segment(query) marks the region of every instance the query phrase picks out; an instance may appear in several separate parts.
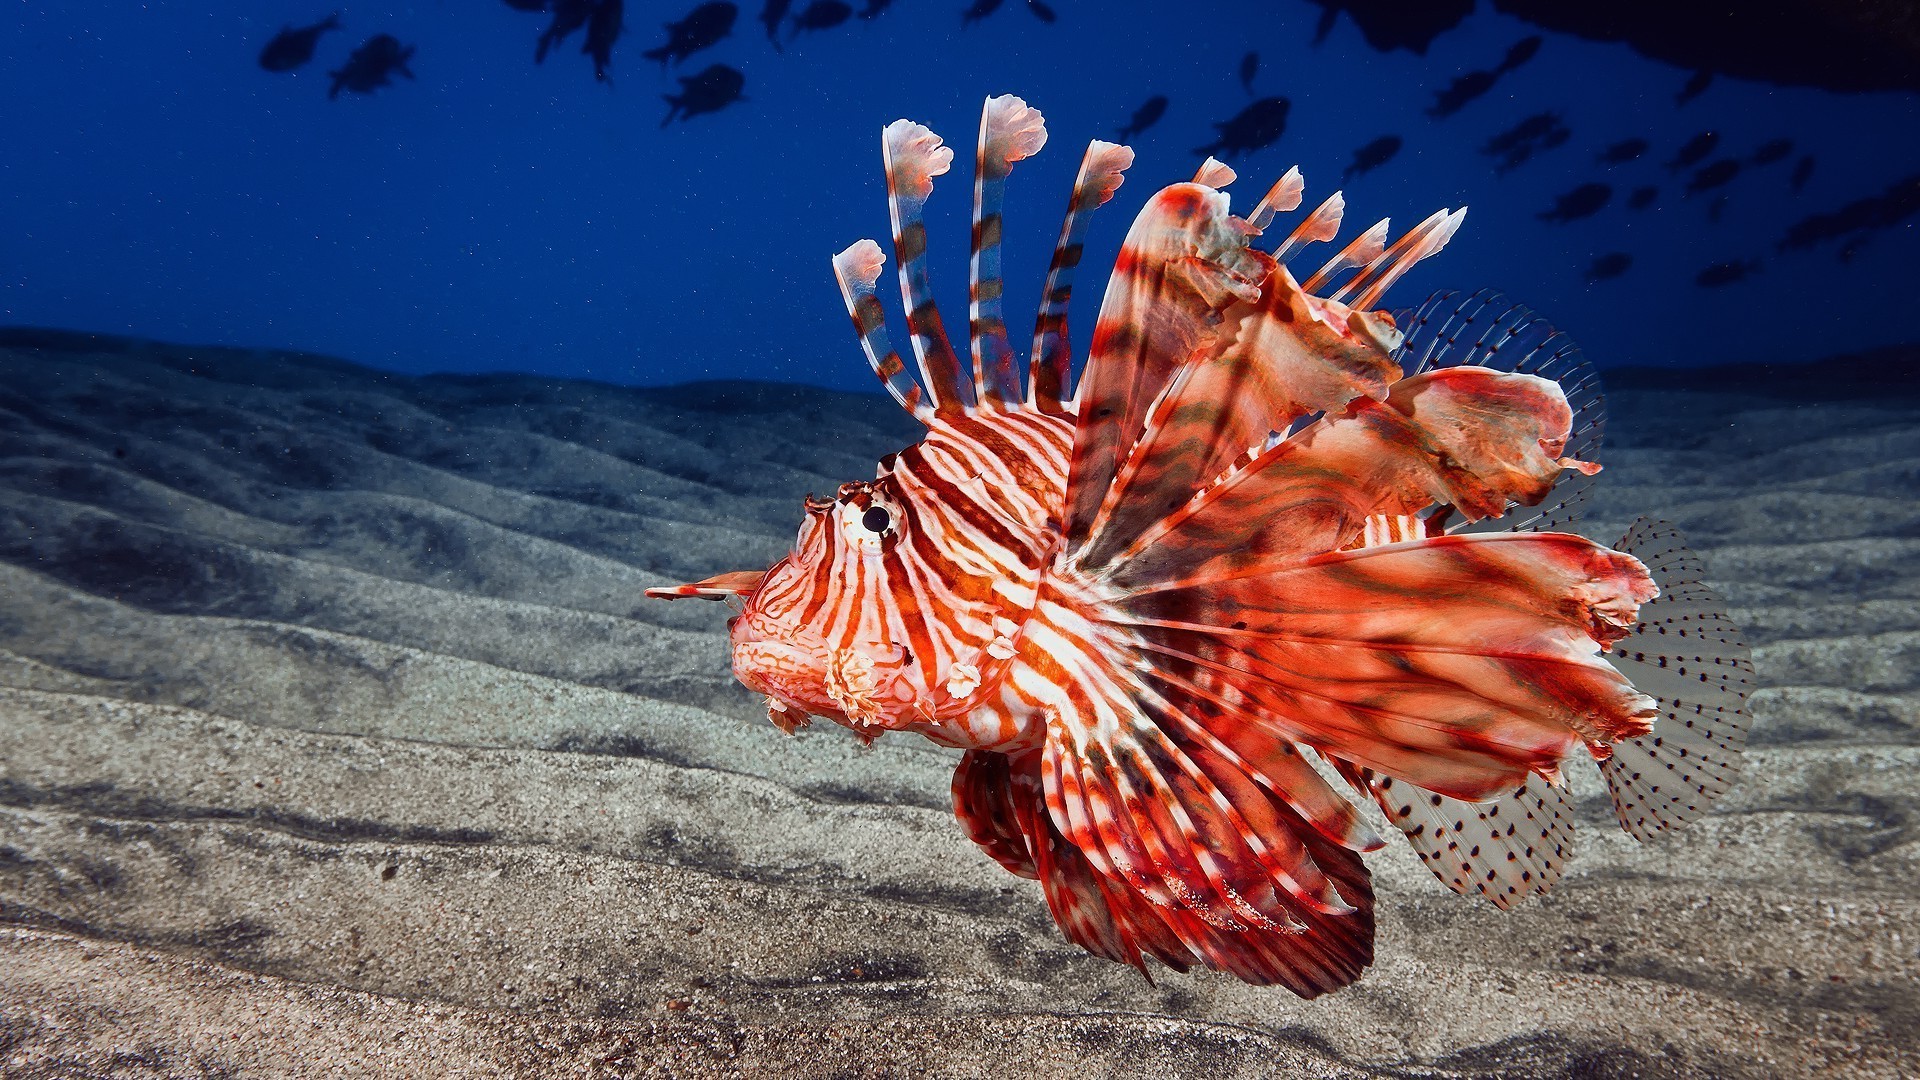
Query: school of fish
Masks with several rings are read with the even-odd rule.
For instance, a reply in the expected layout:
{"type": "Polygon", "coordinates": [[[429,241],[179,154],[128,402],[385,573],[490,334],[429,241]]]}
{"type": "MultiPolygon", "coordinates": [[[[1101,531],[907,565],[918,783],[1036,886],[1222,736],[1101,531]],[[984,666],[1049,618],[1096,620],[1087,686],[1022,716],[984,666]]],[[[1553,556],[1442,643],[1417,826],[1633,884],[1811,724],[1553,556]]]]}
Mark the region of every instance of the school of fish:
{"type": "Polygon", "coordinates": [[[879,292],[885,254],[863,239],[832,262],[867,359],[891,395],[927,428],[924,438],[828,496],[808,495],[793,551],[766,571],[734,572],[649,594],[732,599],[732,669],[786,732],[825,717],[866,739],[907,731],[965,751],[953,782],[954,809],[970,838],[1013,874],[1037,880],[1063,934],[1092,953],[1146,970],[1145,955],[1183,972],[1196,964],[1311,997],[1352,983],[1373,960],[1373,893],[1362,854],[1385,843],[1357,804],[1373,801],[1449,888],[1506,907],[1555,884],[1572,849],[1574,816],[1560,784],[1563,765],[1580,756],[1598,762],[1623,828],[1641,840],[1696,817],[1731,783],[1745,739],[1751,666],[1739,635],[1672,526],[1641,520],[1614,549],[1564,531],[1592,484],[1605,410],[1596,379],[1567,337],[1497,294],[1437,294],[1410,315],[1378,308],[1388,287],[1452,237],[1466,211],[1438,211],[1392,242],[1382,220],[1299,280],[1290,266],[1310,246],[1335,241],[1345,212],[1338,192],[1282,232],[1276,218],[1301,207],[1304,183],[1292,169],[1240,216],[1229,211],[1230,168],[1216,161],[1150,197],[1125,238],[1083,363],[1073,359],[1066,316],[1091,212],[1115,197],[1133,151],[1095,140],[1082,158],[1022,375],[1004,318],[1000,216],[1010,169],[1047,142],[1044,118],[1016,96],[987,99],[976,148],[968,362],[953,347],[932,296],[922,208],[954,153],[929,129],[902,119],[883,131],[895,254],[915,366],[893,349],[879,292]]]}

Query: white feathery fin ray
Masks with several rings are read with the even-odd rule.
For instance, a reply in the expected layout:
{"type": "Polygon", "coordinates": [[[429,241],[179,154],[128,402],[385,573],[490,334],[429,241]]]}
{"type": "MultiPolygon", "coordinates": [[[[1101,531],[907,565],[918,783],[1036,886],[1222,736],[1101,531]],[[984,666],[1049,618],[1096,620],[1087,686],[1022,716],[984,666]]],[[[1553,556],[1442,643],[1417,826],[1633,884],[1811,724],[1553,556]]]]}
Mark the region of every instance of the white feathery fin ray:
{"type": "Polygon", "coordinates": [[[922,215],[923,205],[931,193],[933,178],[948,172],[954,152],[925,126],[901,119],[883,129],[883,142],[895,252],[912,343],[920,369],[922,384],[931,397],[934,410],[940,413],[965,411],[973,406],[972,382],[965,378],[934,301],[927,271],[927,235],[922,215]]]}
{"type": "Polygon", "coordinates": [[[1458,215],[1444,208],[1435,212],[1406,233],[1331,294],[1329,298],[1357,309],[1366,309],[1371,301],[1363,302],[1362,297],[1377,299],[1386,284],[1390,284],[1419,261],[1441,249],[1451,237],[1464,216],[1464,210],[1458,215]]]}
{"type": "Polygon", "coordinates": [[[1514,793],[1481,803],[1454,799],[1401,780],[1370,773],[1361,778],[1391,822],[1400,829],[1431,872],[1452,891],[1465,896],[1476,892],[1500,910],[1507,910],[1529,896],[1546,893],[1557,883],[1574,851],[1575,817],[1563,792],[1535,775],[1514,793]]]}
{"type": "Polygon", "coordinates": [[[1336,191],[1302,221],[1274,251],[1274,260],[1285,265],[1308,245],[1318,242],[1329,242],[1337,235],[1344,216],[1345,202],[1343,192],[1336,191]]]}
{"type": "Polygon", "coordinates": [[[1661,589],[1659,597],[1643,606],[1631,634],[1616,643],[1606,658],[1638,687],[1657,701],[1659,711],[1650,733],[1615,743],[1601,767],[1621,826],[1642,842],[1703,815],[1711,801],[1730,789],[1738,773],[1752,718],[1745,707],[1754,682],[1750,653],[1723,603],[1703,581],[1704,567],[1675,526],[1642,517],[1616,545],[1643,562],[1661,589]]]}
{"type": "Polygon", "coordinates": [[[1302,283],[1302,288],[1309,293],[1319,292],[1333,277],[1344,270],[1368,265],[1384,252],[1391,218],[1383,218],[1354,239],[1302,283]]]}
{"type": "Polygon", "coordinates": [[[1036,323],[1029,384],[1028,404],[1044,412],[1059,414],[1072,391],[1066,384],[1071,365],[1068,313],[1075,273],[1081,258],[1092,211],[1109,201],[1124,181],[1124,172],[1133,163],[1134,153],[1130,147],[1094,139],[1084,153],[1052,259],[1036,323]]]}
{"type": "Polygon", "coordinates": [[[975,396],[980,403],[1006,407],[1021,403],[1021,389],[1004,318],[1004,281],[1001,263],[1002,216],[1007,178],[1014,163],[1036,154],[1045,144],[1047,136],[1043,115],[1017,96],[1002,95],[985,100],[977,148],[970,273],[970,328],[975,396]]]}
{"type": "Polygon", "coordinates": [[[1264,231],[1278,213],[1291,212],[1301,204],[1304,188],[1304,179],[1298,167],[1293,166],[1268,190],[1247,218],[1248,224],[1254,229],[1264,231]]]}
{"type": "Polygon", "coordinates": [[[1237,179],[1236,171],[1223,162],[1209,156],[1196,171],[1192,182],[1216,189],[1226,188],[1237,179]]]}
{"type": "Polygon", "coordinates": [[[864,238],[833,257],[834,272],[857,335],[872,368],[890,394],[913,416],[925,423],[933,417],[933,407],[928,403],[924,390],[906,369],[900,356],[891,345],[886,325],[884,305],[877,295],[877,283],[884,267],[885,257],[878,243],[864,238]]]}

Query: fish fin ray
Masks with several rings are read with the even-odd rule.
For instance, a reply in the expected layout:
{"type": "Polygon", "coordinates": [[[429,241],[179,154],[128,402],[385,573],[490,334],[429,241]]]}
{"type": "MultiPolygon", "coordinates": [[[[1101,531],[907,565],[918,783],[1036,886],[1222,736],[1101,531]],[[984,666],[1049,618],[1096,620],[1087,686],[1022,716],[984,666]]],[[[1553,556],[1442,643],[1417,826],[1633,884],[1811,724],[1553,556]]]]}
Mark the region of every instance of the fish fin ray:
{"type": "Polygon", "coordinates": [[[876,289],[886,259],[878,244],[871,240],[861,240],[832,258],[835,276],[858,337],[872,369],[892,397],[910,414],[923,423],[929,423],[935,413],[925,392],[891,344],[886,325],[885,309],[876,289]]]}
{"type": "Polygon", "coordinates": [[[935,134],[923,125],[900,119],[888,125],[882,134],[895,253],[911,339],[924,386],[937,413],[955,413],[969,410],[974,405],[972,383],[964,375],[935,303],[927,269],[927,234],[922,211],[936,177],[948,173],[954,152],[935,134]]]}
{"type": "Polygon", "coordinates": [[[1014,163],[1038,152],[1048,139],[1043,116],[1017,96],[1005,95],[988,98],[984,104],[977,146],[970,270],[970,338],[972,350],[974,395],[980,403],[1002,408],[1020,405],[1022,397],[1004,317],[1004,283],[1001,248],[1006,181],[1014,163]]]}
{"type": "Polygon", "coordinates": [[[1030,366],[1028,402],[1038,410],[1056,415],[1063,413],[1070,394],[1071,345],[1067,321],[1074,276],[1082,255],[1092,211],[1108,202],[1124,181],[1123,175],[1134,159],[1132,148],[1094,139],[1084,153],[1052,259],[1037,317],[1030,366]]]}

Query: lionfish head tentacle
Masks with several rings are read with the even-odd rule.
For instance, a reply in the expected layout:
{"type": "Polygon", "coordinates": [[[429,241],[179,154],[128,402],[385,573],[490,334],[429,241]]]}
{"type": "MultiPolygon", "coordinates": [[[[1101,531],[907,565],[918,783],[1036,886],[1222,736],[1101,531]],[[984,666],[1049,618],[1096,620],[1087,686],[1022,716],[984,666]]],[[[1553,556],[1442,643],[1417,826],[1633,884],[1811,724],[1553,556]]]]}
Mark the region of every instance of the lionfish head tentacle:
{"type": "Polygon", "coordinates": [[[922,210],[933,188],[933,179],[948,172],[954,154],[931,129],[907,120],[897,120],[882,131],[895,252],[912,343],[921,372],[921,382],[932,397],[935,411],[944,414],[964,412],[974,404],[971,381],[963,377],[960,363],[947,334],[932,293],[927,264],[928,240],[922,210]]]}
{"type": "Polygon", "coordinates": [[[887,330],[884,305],[877,294],[877,284],[886,259],[877,242],[862,239],[834,257],[833,264],[836,278],[858,337],[872,369],[895,400],[913,416],[926,424],[935,413],[921,386],[906,369],[897,351],[892,347],[887,330]]]}
{"type": "Polygon", "coordinates": [[[1014,163],[1039,152],[1047,138],[1043,115],[1016,96],[1004,95],[987,99],[983,109],[977,150],[970,283],[970,332],[976,396],[981,403],[1004,407],[1021,403],[1020,384],[1004,319],[1004,282],[1001,265],[1002,215],[1007,178],[1014,163]]]}
{"type": "Polygon", "coordinates": [[[1057,415],[1063,413],[1070,393],[1066,384],[1071,365],[1068,313],[1075,273],[1081,258],[1092,211],[1109,201],[1122,184],[1124,171],[1133,163],[1134,153],[1129,147],[1093,139],[1083,156],[1061,231],[1053,253],[1037,319],[1030,368],[1029,403],[1041,411],[1057,415]]]}

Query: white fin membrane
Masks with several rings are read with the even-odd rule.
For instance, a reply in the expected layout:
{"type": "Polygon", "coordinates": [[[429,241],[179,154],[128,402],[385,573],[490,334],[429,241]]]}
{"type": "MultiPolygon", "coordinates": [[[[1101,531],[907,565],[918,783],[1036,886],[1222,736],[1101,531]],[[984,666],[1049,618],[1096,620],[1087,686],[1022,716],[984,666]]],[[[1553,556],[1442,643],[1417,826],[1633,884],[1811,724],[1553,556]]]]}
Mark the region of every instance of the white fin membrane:
{"type": "Polygon", "coordinates": [[[1713,800],[1728,790],[1737,774],[1752,720],[1745,706],[1754,684],[1749,651],[1721,601],[1702,580],[1704,566],[1675,525],[1642,517],[1615,546],[1645,563],[1662,593],[1641,608],[1639,621],[1629,636],[1615,643],[1607,658],[1641,690],[1659,700],[1660,714],[1649,734],[1618,743],[1601,767],[1621,826],[1638,840],[1647,841],[1665,830],[1699,818],[1713,800]]]}
{"type": "Polygon", "coordinates": [[[1477,804],[1441,795],[1401,780],[1375,775],[1369,781],[1375,798],[1391,822],[1400,828],[1427,867],[1451,890],[1462,895],[1477,893],[1503,911],[1528,897],[1548,891],[1560,878],[1573,853],[1574,816],[1562,792],[1534,776],[1514,794],[1477,804]]]}

